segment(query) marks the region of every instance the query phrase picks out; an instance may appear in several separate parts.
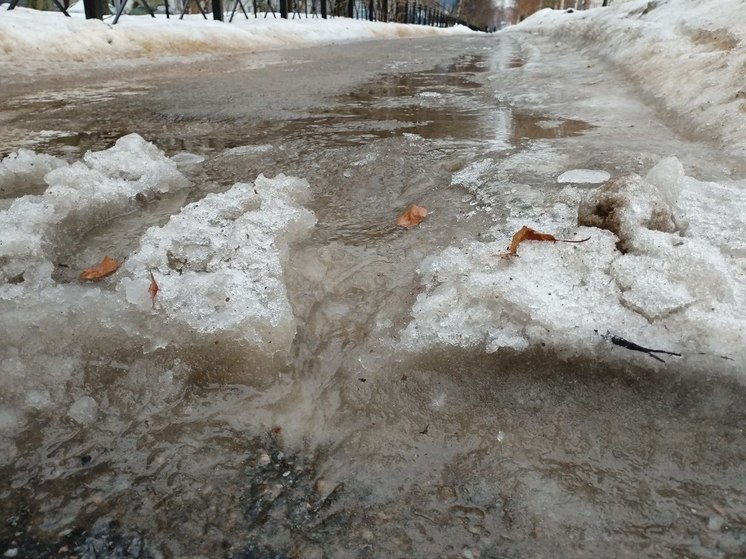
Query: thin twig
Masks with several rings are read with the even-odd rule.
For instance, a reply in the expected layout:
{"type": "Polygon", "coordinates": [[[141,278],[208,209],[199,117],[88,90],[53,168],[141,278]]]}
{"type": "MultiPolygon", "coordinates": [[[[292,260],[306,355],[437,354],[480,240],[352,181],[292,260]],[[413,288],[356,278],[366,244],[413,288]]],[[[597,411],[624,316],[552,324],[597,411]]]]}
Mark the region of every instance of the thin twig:
{"type": "Polygon", "coordinates": [[[664,350],[648,348],[612,334],[608,330],[601,338],[623,348],[648,354],[651,357],[662,363],[666,362],[656,354],[657,353],[680,357],[683,355],[680,353],[664,350]]]}

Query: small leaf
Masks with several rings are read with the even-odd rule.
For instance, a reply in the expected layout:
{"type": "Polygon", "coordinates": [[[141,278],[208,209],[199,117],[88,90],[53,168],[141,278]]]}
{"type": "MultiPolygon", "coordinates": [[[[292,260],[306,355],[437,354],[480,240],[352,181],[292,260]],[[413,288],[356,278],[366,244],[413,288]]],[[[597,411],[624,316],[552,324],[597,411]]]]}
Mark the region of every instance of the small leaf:
{"type": "Polygon", "coordinates": [[[159,290],[159,287],[156,281],[152,272],[150,272],[150,278],[151,280],[148,292],[151,298],[152,304],[154,308],[155,302],[155,298],[159,290]]]}
{"type": "Polygon", "coordinates": [[[114,273],[119,268],[120,264],[118,261],[108,256],[104,256],[103,260],[96,266],[84,269],[80,276],[80,280],[91,281],[98,281],[114,273]]]}
{"type": "Polygon", "coordinates": [[[555,242],[580,243],[588,241],[590,237],[579,240],[570,240],[556,239],[553,235],[539,232],[524,225],[519,231],[514,234],[507,252],[500,255],[501,258],[508,259],[517,255],[517,250],[520,243],[524,241],[548,241],[555,242]]]}
{"type": "Polygon", "coordinates": [[[410,229],[420,224],[429,211],[425,208],[413,204],[402,214],[401,214],[397,220],[396,225],[410,229]]]}

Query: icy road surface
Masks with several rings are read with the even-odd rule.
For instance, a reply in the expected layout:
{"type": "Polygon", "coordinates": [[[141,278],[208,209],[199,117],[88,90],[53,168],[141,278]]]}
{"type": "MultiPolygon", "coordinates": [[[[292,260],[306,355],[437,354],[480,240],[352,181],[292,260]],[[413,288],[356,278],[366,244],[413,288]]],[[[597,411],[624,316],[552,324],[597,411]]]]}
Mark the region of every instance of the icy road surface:
{"type": "Polygon", "coordinates": [[[391,41],[126,68],[80,76],[10,77],[0,96],[0,395],[0,552],[9,557],[609,557],[734,557],[746,554],[746,387],[745,171],[742,162],[727,159],[679,119],[638,99],[633,86],[599,61],[542,39],[520,35],[391,41]],[[513,258],[503,257],[513,233],[525,225],[577,243],[526,242],[513,258]],[[119,270],[99,283],[82,283],[77,275],[106,255],[123,262],[119,270]],[[414,202],[430,210],[423,223],[409,230],[394,226],[397,216],[414,202]],[[634,344],[672,354],[634,351],[634,344]]]}

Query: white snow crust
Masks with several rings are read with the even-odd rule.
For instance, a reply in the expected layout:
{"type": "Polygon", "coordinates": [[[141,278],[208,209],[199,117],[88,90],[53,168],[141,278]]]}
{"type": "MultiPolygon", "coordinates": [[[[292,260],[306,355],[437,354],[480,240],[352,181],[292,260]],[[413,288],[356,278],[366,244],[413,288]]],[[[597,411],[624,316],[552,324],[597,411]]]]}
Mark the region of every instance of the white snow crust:
{"type": "Polygon", "coordinates": [[[579,184],[583,183],[588,184],[595,184],[602,183],[610,179],[610,175],[608,172],[601,170],[579,169],[574,169],[563,172],[557,179],[557,182],[561,184],[566,183],[572,183],[579,184]]]}

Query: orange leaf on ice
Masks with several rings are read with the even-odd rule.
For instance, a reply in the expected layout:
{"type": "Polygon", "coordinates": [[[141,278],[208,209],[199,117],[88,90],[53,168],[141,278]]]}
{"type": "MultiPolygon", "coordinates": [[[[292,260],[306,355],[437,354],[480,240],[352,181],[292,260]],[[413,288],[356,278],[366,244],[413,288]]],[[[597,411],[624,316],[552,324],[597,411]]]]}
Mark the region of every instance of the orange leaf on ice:
{"type": "Polygon", "coordinates": [[[509,253],[513,255],[517,254],[518,245],[522,242],[527,240],[548,241],[556,242],[557,240],[553,235],[539,232],[533,229],[523,226],[520,230],[513,235],[509,249],[509,253]]]}
{"type": "Polygon", "coordinates": [[[513,235],[510,245],[508,249],[509,252],[501,254],[501,258],[509,258],[517,255],[517,250],[520,243],[524,241],[548,241],[555,242],[578,243],[588,241],[590,237],[579,240],[570,240],[556,239],[553,235],[539,232],[524,225],[520,230],[513,235]]]}
{"type": "Polygon", "coordinates": [[[396,225],[410,229],[418,225],[428,213],[428,209],[413,204],[402,214],[401,214],[397,220],[396,225]]]}
{"type": "Polygon", "coordinates": [[[154,306],[155,298],[159,290],[159,287],[156,281],[152,272],[150,272],[150,278],[151,280],[148,292],[150,295],[153,306],[154,306]]]}
{"type": "Polygon", "coordinates": [[[120,264],[118,261],[108,256],[104,256],[103,260],[96,266],[84,269],[80,276],[80,280],[95,281],[100,280],[114,273],[119,268],[120,264]]]}

